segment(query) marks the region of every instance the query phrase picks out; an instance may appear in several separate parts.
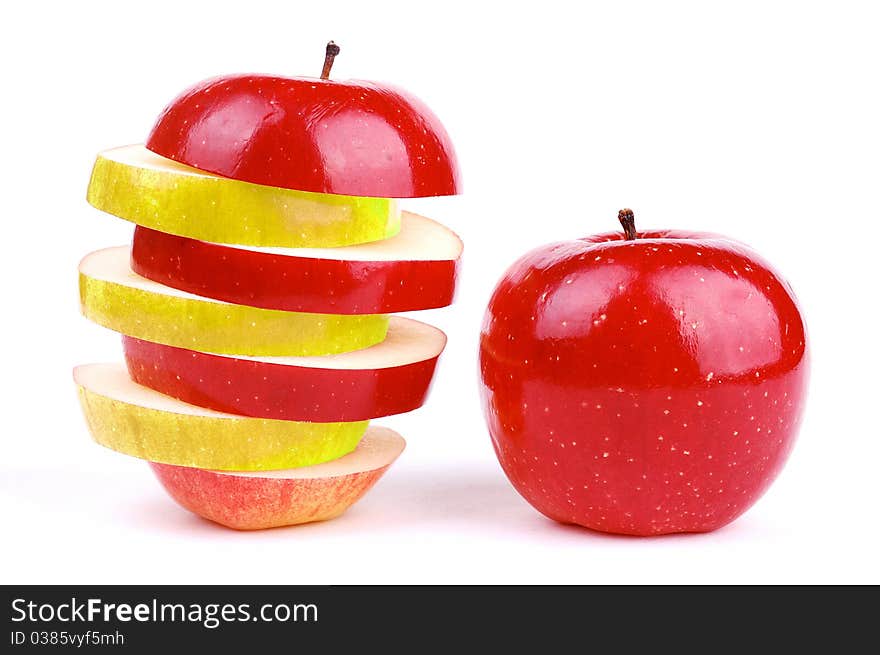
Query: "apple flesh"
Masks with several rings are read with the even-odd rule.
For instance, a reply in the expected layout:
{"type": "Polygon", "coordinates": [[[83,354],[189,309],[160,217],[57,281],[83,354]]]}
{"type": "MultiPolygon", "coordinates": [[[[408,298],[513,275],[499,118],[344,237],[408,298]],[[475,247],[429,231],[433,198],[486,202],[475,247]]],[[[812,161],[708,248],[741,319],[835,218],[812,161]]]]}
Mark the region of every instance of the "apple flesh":
{"type": "Polygon", "coordinates": [[[369,198],[313,193],[265,186],[229,179],[198,170],[155,154],[139,144],[108,150],[99,154],[94,165],[87,193],[87,201],[98,209],[143,226],[171,234],[214,242],[252,246],[305,247],[335,247],[378,240],[395,235],[399,228],[400,212],[397,199],[369,198]]]}
{"type": "Polygon", "coordinates": [[[462,246],[461,241],[452,231],[432,220],[404,211],[400,233],[388,239],[349,247],[317,249],[250,249],[229,247],[181,237],[141,227],[136,228],[132,248],[132,268],[139,275],[184,291],[233,303],[286,311],[344,314],[382,314],[442,307],[452,303],[462,246]]]}
{"type": "Polygon", "coordinates": [[[214,471],[152,463],[152,468],[166,491],[184,508],[204,518],[237,530],[257,530],[327,520],[337,517],[363,496],[378,480],[404,449],[405,443],[402,437],[387,428],[371,427],[353,452],[332,462],[288,470],[255,473],[214,471]]]}
{"type": "Polygon", "coordinates": [[[446,343],[446,337],[440,329],[409,319],[392,316],[386,340],[372,347],[344,354],[315,357],[244,358],[209,354],[157,344],[129,337],[123,337],[126,363],[132,379],[138,383],[186,402],[220,411],[249,416],[288,420],[323,422],[359,421],[413,410],[424,404],[438,358],[446,343]]]}
{"type": "Polygon", "coordinates": [[[504,274],[490,301],[481,333],[480,358],[483,405],[496,454],[510,481],[524,498],[549,518],[608,532],[641,535],[715,530],[735,519],[756,501],[779,473],[795,441],[807,387],[808,359],[805,326],[791,287],[765,261],[743,244],[715,235],[653,230],[628,241],[618,232],[540,247],[521,258],[504,274]]]}
{"type": "Polygon", "coordinates": [[[452,195],[460,192],[460,176],[452,143],[439,120],[421,101],[398,89],[370,82],[259,75],[229,75],[202,81],[173,100],[160,116],[145,145],[155,153],[205,171],[252,183],[319,193],[392,198],[452,195]]]}
{"type": "Polygon", "coordinates": [[[100,325],[133,337],[163,344],[221,354],[288,356],[335,354],[367,347],[383,341],[387,332],[388,317],[384,315],[345,315],[284,312],[228,303],[198,296],[162,285],[137,275],[130,268],[128,247],[114,247],[94,252],[84,258],[79,267],[82,314],[100,325]]]}
{"type": "Polygon", "coordinates": [[[95,441],[104,446],[131,456],[164,463],[213,469],[262,470],[312,465],[340,457],[353,450],[367,428],[367,421],[340,423],[313,423],[244,417],[215,411],[185,403],[137,384],[129,378],[124,366],[117,364],[87,364],[74,368],[74,378],[89,428],[95,441]]]}

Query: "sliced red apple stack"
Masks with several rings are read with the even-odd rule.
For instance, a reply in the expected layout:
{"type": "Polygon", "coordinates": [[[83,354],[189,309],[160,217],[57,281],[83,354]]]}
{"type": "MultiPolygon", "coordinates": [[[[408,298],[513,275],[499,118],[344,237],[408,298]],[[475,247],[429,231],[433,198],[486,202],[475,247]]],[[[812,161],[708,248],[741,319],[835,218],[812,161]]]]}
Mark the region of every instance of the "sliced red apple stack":
{"type": "Polygon", "coordinates": [[[338,48],[330,43],[322,79],[231,75],[202,82],[181,95],[162,113],[145,146],[129,146],[100,154],[87,193],[90,204],[136,224],[132,248],[110,248],[87,255],[79,267],[83,314],[100,324],[122,333],[126,366],[98,364],[76,367],[75,378],[90,429],[97,443],[149,461],[164,487],[180,505],[208,519],[236,529],[258,529],[334,518],[356,501],[378,480],[405,447],[403,439],[388,429],[367,427],[372,418],[410,411],[423,405],[446,337],[436,328],[388,313],[443,307],[452,302],[462,244],[456,235],[435,221],[399,210],[398,198],[456,194],[459,174],[451,144],[439,121],[419,101],[397,90],[367,82],[334,82],[326,78],[338,48]]]}

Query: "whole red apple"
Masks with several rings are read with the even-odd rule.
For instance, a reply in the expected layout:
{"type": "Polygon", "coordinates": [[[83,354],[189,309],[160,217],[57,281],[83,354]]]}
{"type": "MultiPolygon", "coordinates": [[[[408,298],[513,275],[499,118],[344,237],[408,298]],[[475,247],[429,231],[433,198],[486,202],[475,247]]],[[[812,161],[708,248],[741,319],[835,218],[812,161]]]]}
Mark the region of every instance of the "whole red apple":
{"type": "Polygon", "coordinates": [[[252,183],[321,193],[394,198],[451,195],[459,193],[459,171],[451,140],[437,117],[417,98],[392,86],[361,80],[337,81],[328,78],[338,47],[332,41],[328,44],[321,78],[256,75],[231,75],[205,80],[180,95],[162,112],[145,145],[148,149],[160,155],[201,170],[252,183]]]}
{"type": "Polygon", "coordinates": [[[805,325],[793,293],[786,281],[746,245],[721,236],[669,230],[636,233],[631,210],[620,211],[624,231],[543,246],[523,256],[507,271],[493,293],[481,330],[480,357],[482,399],[495,451],[511,483],[530,504],[552,519],[607,532],[637,535],[711,531],[733,521],[760,497],[780,471],[794,444],[802,412],[809,373],[805,325]]]}

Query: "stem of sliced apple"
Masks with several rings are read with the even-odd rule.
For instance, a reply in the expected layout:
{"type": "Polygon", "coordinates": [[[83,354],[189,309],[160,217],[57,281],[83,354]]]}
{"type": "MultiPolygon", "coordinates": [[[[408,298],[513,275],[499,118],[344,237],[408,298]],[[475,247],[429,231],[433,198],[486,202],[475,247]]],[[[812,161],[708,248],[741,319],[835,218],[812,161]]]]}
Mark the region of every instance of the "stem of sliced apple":
{"type": "Polygon", "coordinates": [[[329,77],[335,57],[340,53],[340,47],[332,40],[327,43],[325,53],[325,58],[321,75],[321,79],[327,80],[329,77]]]}
{"type": "Polygon", "coordinates": [[[633,210],[627,208],[625,209],[621,209],[618,214],[618,219],[623,228],[626,240],[634,240],[638,238],[635,226],[633,210]]]}

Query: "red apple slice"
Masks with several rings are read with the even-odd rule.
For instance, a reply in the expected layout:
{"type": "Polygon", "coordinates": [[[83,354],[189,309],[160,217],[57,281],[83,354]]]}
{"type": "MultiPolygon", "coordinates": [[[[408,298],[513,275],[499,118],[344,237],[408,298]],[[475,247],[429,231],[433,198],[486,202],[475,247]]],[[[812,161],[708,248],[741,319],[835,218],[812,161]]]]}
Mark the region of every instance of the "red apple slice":
{"type": "Polygon", "coordinates": [[[383,314],[441,307],[452,303],[462,243],[457,235],[443,225],[422,216],[403,212],[400,233],[385,240],[345,247],[316,249],[280,249],[233,247],[186,238],[138,226],[135,231],[131,257],[133,270],[144,277],[188,292],[229,302],[270,309],[341,314],[383,314]]]}
{"type": "Polygon", "coordinates": [[[202,517],[228,527],[241,530],[254,530],[292,525],[335,518],[362,497],[378,480],[405,448],[405,440],[388,428],[371,427],[354,451],[337,460],[303,468],[254,473],[215,471],[153,463],[151,467],[166,490],[182,507],[202,517]]]}
{"type": "Polygon", "coordinates": [[[80,399],[92,437],[101,445],[134,457],[176,465],[229,470],[268,470],[312,465],[336,459],[352,451],[367,428],[367,422],[314,423],[243,417],[190,405],[133,382],[120,364],[89,364],[74,368],[74,378],[79,390],[80,399]]]}
{"type": "Polygon", "coordinates": [[[231,357],[177,348],[128,337],[123,338],[126,360],[131,376],[136,382],[186,402],[220,411],[255,417],[316,422],[338,422],[357,421],[410,411],[421,406],[426,398],[437,360],[446,343],[446,335],[437,328],[410,319],[391,317],[387,337],[383,342],[363,350],[320,357],[231,357]]]}
{"type": "Polygon", "coordinates": [[[129,250],[126,246],[96,251],[86,256],[80,264],[80,295],[83,314],[103,326],[130,336],[173,346],[217,353],[254,356],[304,356],[333,354],[368,347],[382,341],[387,332],[388,317],[383,315],[345,315],[290,312],[258,308],[205,298],[154,282],[135,274],[129,266],[129,250]]]}

